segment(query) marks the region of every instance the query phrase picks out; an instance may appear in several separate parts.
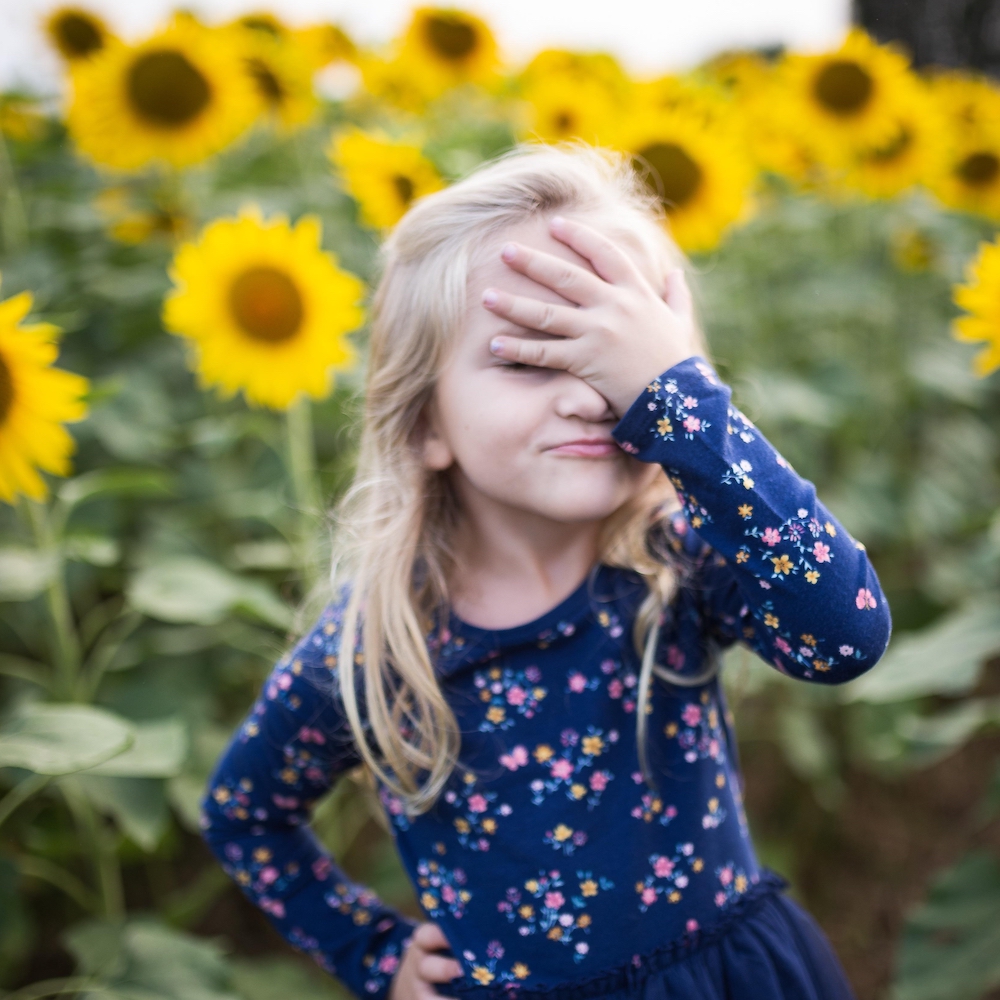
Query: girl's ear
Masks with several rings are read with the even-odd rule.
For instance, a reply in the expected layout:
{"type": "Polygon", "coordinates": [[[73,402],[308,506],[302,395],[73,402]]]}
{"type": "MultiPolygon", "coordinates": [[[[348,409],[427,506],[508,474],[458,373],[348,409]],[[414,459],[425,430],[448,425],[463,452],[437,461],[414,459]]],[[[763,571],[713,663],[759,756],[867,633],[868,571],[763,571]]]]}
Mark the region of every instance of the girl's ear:
{"type": "Polygon", "coordinates": [[[442,471],[453,465],[454,457],[448,444],[441,433],[439,416],[433,397],[419,414],[414,432],[414,438],[420,454],[423,466],[429,470],[442,471]]]}

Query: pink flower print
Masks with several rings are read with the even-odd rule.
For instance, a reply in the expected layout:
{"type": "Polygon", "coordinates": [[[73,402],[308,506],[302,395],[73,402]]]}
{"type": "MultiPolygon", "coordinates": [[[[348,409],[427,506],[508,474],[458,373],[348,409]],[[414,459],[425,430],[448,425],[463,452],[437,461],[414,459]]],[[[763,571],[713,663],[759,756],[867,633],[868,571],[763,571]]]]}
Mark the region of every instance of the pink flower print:
{"type": "Polygon", "coordinates": [[[278,879],[280,872],[273,866],[267,866],[259,872],[259,881],[265,885],[270,885],[278,879]]]}
{"type": "Polygon", "coordinates": [[[527,694],[524,688],[518,685],[513,685],[507,692],[506,698],[509,704],[517,706],[522,705],[527,698],[527,694]]]}
{"type": "Polygon", "coordinates": [[[774,641],[775,647],[785,654],[791,653],[791,646],[787,641],[780,637],[776,637],[774,641]]]}
{"type": "Polygon", "coordinates": [[[717,892],[714,898],[715,905],[718,907],[723,907],[726,902],[726,898],[725,893],[721,892],[717,892]]]}
{"type": "Polygon", "coordinates": [[[479,813],[484,812],[487,808],[487,802],[485,798],[482,794],[477,793],[469,797],[468,802],[469,810],[474,813],[479,813]]]}
{"type": "Polygon", "coordinates": [[[309,781],[315,783],[322,782],[326,776],[323,771],[323,770],[315,766],[311,766],[305,770],[304,777],[309,781]]]}
{"type": "Polygon", "coordinates": [[[285,918],[285,908],[281,900],[275,900],[261,896],[258,902],[261,909],[279,919],[285,918]]]}
{"type": "Polygon", "coordinates": [[[551,772],[552,777],[561,780],[569,779],[573,773],[573,767],[572,762],[564,758],[560,758],[553,763],[551,768],[551,772]]]}
{"type": "Polygon", "coordinates": [[[778,543],[781,539],[780,533],[775,529],[771,527],[766,527],[762,536],[764,543],[772,547],[778,543]]]}
{"type": "Polygon", "coordinates": [[[691,396],[685,396],[682,402],[682,405],[684,408],[691,409],[698,407],[698,400],[691,396]]]}
{"type": "Polygon", "coordinates": [[[647,887],[642,891],[641,898],[643,903],[648,906],[653,904],[657,898],[657,894],[655,888],[651,887],[647,887]]]}
{"type": "Polygon", "coordinates": [[[701,428],[701,420],[698,418],[690,415],[684,418],[683,425],[686,431],[691,432],[699,431],[701,428]]]}
{"type": "Polygon", "coordinates": [[[557,891],[550,891],[545,893],[544,904],[548,909],[558,910],[564,905],[565,899],[562,893],[557,891]]]}
{"type": "Polygon", "coordinates": [[[607,787],[607,778],[606,773],[602,771],[598,771],[591,775],[589,782],[591,790],[601,792],[607,787]]]}
{"type": "Polygon", "coordinates": [[[532,683],[537,683],[541,678],[541,672],[537,666],[528,666],[524,672],[526,679],[532,683]]]}
{"type": "Polygon", "coordinates": [[[659,856],[656,860],[653,866],[654,873],[656,877],[666,878],[670,876],[675,866],[673,861],[664,856],[659,856]]]}
{"type": "Polygon", "coordinates": [[[287,673],[282,673],[279,677],[277,681],[278,686],[281,690],[286,691],[290,689],[293,681],[291,675],[287,673]]]}
{"type": "Polygon", "coordinates": [[[311,869],[315,878],[320,881],[324,881],[329,875],[332,869],[332,865],[330,859],[322,855],[312,863],[311,869]]]}
{"type": "Polygon", "coordinates": [[[386,973],[391,975],[395,972],[400,963],[398,955],[387,954],[382,957],[378,963],[378,968],[380,972],[386,973]]]}
{"type": "Polygon", "coordinates": [[[578,693],[586,690],[587,684],[587,678],[581,672],[575,671],[569,676],[568,684],[571,691],[578,693]]]}
{"type": "Polygon", "coordinates": [[[274,794],[272,796],[272,800],[277,807],[281,809],[290,810],[296,809],[299,804],[299,800],[295,797],[287,797],[274,794]]]}
{"type": "Polygon", "coordinates": [[[724,867],[719,874],[720,883],[724,886],[728,885],[732,882],[733,872],[730,867],[724,867]]]}
{"type": "Polygon", "coordinates": [[[693,919],[689,919],[686,924],[686,931],[689,933],[693,933],[698,931],[700,926],[697,920],[693,919]]]}
{"type": "Polygon", "coordinates": [[[528,753],[525,746],[521,745],[517,745],[508,753],[500,756],[499,762],[512,771],[516,771],[519,767],[524,766],[528,763],[528,753]]]}
{"type": "Polygon", "coordinates": [[[450,904],[456,901],[457,897],[457,893],[452,885],[446,884],[441,887],[441,894],[442,898],[445,902],[450,904]]]}
{"type": "Polygon", "coordinates": [[[665,812],[666,816],[671,819],[676,817],[678,813],[677,808],[672,805],[667,807],[665,812]]]}
{"type": "Polygon", "coordinates": [[[601,662],[600,668],[602,673],[609,674],[614,673],[616,666],[615,660],[607,659],[601,662]]]}
{"type": "Polygon", "coordinates": [[[701,710],[699,706],[689,702],[685,707],[682,713],[682,718],[685,725],[693,727],[698,725],[701,720],[701,710]]]}
{"type": "Polygon", "coordinates": [[[815,558],[818,563],[823,563],[830,562],[830,547],[819,541],[814,543],[812,551],[815,558]]]}
{"type": "Polygon", "coordinates": [[[856,605],[859,610],[872,609],[876,608],[877,602],[871,591],[865,588],[860,588],[855,601],[856,605]]]}
{"type": "Polygon", "coordinates": [[[718,759],[720,752],[720,742],[716,739],[709,740],[709,756],[713,759],[718,759]]]}
{"type": "Polygon", "coordinates": [[[839,647],[839,651],[842,656],[849,656],[853,655],[854,651],[854,647],[846,644],[839,647]]]}
{"type": "Polygon", "coordinates": [[[673,644],[668,646],[667,655],[667,660],[670,667],[676,670],[682,669],[685,663],[686,658],[684,652],[677,646],[673,644]]]}
{"type": "Polygon", "coordinates": [[[620,679],[616,678],[608,683],[608,694],[613,699],[617,699],[622,696],[624,689],[623,683],[620,679]]]}

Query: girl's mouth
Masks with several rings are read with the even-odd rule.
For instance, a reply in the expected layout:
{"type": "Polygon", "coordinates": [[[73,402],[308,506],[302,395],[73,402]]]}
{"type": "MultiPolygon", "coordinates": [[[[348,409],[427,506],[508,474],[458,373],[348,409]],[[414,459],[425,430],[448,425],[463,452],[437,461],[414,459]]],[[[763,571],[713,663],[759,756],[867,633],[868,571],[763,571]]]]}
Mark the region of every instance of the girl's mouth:
{"type": "Polygon", "coordinates": [[[608,438],[594,438],[592,439],[579,439],[554,446],[548,450],[554,454],[574,457],[603,458],[613,457],[621,452],[615,440],[608,438]]]}

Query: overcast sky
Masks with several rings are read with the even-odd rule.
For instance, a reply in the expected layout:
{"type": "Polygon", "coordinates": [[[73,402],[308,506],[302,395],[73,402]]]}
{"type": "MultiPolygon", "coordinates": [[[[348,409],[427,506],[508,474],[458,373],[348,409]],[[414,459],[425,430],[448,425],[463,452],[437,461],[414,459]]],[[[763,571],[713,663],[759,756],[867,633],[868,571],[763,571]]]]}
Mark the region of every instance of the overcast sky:
{"type": "MultiPolygon", "coordinates": [[[[478,0],[453,4],[481,15],[491,24],[508,58],[518,62],[544,46],[611,51],[635,73],[657,73],[688,66],[725,47],[782,43],[802,49],[829,47],[841,37],[848,23],[849,0],[609,0],[478,0]]],[[[209,20],[221,20],[249,10],[269,9],[294,24],[323,19],[338,22],[362,43],[376,43],[391,38],[404,25],[414,4],[397,0],[273,0],[269,3],[244,0],[188,0],[177,3],[161,0],[82,0],[82,5],[99,13],[125,37],[139,37],[153,28],[174,6],[185,6],[209,20]]],[[[59,64],[41,37],[40,22],[57,4],[49,0],[0,0],[0,87],[23,86],[52,93],[58,87],[59,64]]]]}

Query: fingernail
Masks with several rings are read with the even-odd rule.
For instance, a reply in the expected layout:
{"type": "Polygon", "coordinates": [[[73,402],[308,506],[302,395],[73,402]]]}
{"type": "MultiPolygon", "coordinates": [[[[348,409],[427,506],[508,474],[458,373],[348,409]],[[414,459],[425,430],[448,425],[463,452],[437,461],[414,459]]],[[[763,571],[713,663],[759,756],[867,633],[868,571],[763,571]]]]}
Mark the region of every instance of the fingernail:
{"type": "Polygon", "coordinates": [[[499,354],[504,344],[500,338],[494,338],[490,342],[489,347],[490,353],[499,354]]]}
{"type": "Polygon", "coordinates": [[[484,292],[482,298],[484,305],[491,306],[495,305],[498,301],[498,297],[496,292],[491,289],[484,292]]]}
{"type": "Polygon", "coordinates": [[[501,254],[502,258],[506,261],[513,260],[518,250],[514,244],[509,243],[503,247],[501,254]]]}

